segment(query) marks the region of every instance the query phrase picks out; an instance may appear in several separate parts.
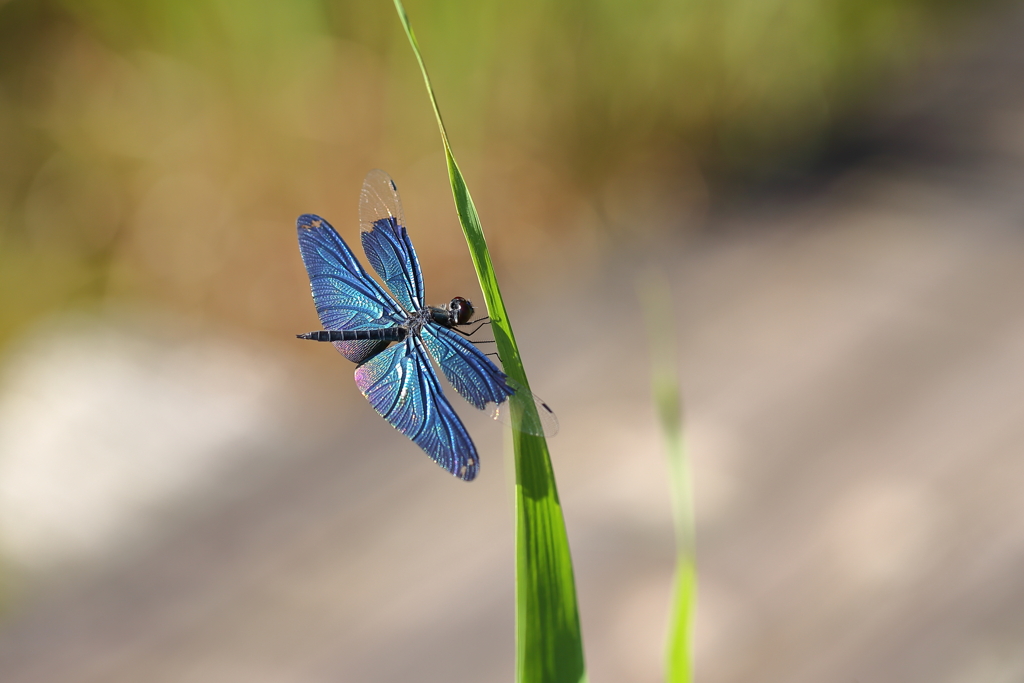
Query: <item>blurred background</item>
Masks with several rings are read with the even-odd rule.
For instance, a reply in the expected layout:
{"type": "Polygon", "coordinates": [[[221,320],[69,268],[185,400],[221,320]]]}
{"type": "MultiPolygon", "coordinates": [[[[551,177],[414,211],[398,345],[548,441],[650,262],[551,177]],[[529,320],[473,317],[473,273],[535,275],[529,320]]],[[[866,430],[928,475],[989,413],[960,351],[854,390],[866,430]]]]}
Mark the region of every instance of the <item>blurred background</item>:
{"type": "MultiPolygon", "coordinates": [[[[734,0],[477,3],[411,0],[407,4],[461,165],[477,203],[534,388],[558,412],[563,430],[551,443],[575,563],[590,681],[658,681],[674,554],[665,466],[654,416],[637,283],[652,271],[666,273],[674,291],[664,322],[677,328],[697,500],[700,591],[696,649],[699,681],[1016,681],[1024,679],[1024,204],[1024,9],[1018,3],[902,0],[734,0]]],[[[433,303],[480,295],[453,208],[439,137],[413,56],[389,2],[188,0],[0,0],[0,666],[5,681],[510,681],[514,662],[512,514],[501,427],[457,403],[482,453],[482,474],[471,486],[452,480],[372,412],[351,381],[352,366],[326,346],[295,342],[293,334],[319,328],[293,232],[297,214],[318,212],[354,241],[359,187],[367,169],[385,168],[397,181],[433,303]]]]}

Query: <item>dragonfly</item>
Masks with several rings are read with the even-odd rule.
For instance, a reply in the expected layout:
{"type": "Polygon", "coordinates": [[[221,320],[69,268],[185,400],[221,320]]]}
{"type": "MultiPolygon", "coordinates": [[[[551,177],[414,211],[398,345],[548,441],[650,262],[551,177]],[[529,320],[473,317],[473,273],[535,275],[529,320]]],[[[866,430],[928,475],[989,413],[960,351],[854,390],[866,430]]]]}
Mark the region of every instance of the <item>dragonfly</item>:
{"type": "Polygon", "coordinates": [[[314,304],[324,329],[297,335],[298,338],[332,343],[343,356],[356,364],[354,381],[376,411],[451,474],[467,482],[475,478],[479,469],[479,455],[466,429],[445,395],[431,361],[436,364],[457,393],[479,410],[492,406],[493,417],[508,420],[513,403],[519,403],[520,431],[551,436],[558,428],[553,411],[524,387],[510,379],[470,339],[489,319],[473,319],[476,310],[468,299],[457,295],[446,306],[426,306],[421,268],[405,225],[397,186],[386,172],[374,169],[367,174],[361,190],[359,208],[362,247],[368,261],[386,288],[368,274],[345,242],[324,218],[306,213],[296,220],[301,255],[309,276],[314,304]]]}

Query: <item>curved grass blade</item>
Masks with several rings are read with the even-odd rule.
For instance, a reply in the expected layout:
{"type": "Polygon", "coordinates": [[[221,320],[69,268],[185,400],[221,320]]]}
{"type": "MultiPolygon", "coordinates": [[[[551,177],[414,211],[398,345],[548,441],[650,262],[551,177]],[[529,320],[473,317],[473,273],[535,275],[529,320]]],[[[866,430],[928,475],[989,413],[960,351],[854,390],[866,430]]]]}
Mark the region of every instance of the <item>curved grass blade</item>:
{"type": "Polygon", "coordinates": [[[692,643],[696,596],[695,534],[691,472],[683,435],[683,406],[676,359],[676,340],[670,286],[663,273],[650,273],[646,279],[639,282],[637,288],[647,323],[651,357],[653,397],[663,434],[669,470],[677,553],[677,560],[665,655],[666,683],[691,683],[693,676],[692,643]]]}
{"type": "MultiPolygon", "coordinates": [[[[522,683],[577,683],[586,679],[572,564],[563,517],[545,437],[513,429],[512,434],[516,479],[516,568],[517,682],[522,683]]],[[[529,386],[491,261],[477,211],[451,150],[440,112],[417,42],[401,0],[393,1],[420,67],[441,135],[457,212],[484,296],[503,369],[512,380],[529,390],[529,386]]],[[[511,402],[513,425],[539,421],[533,401],[511,402]]]]}

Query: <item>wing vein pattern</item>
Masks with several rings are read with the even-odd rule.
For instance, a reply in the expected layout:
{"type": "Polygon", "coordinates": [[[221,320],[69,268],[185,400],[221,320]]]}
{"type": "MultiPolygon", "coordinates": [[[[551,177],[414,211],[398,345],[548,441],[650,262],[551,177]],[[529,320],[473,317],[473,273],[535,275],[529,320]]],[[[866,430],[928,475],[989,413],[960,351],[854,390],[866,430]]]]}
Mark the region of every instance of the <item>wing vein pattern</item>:
{"type": "Polygon", "coordinates": [[[402,208],[396,185],[388,174],[380,170],[372,170],[366,175],[360,197],[360,220],[362,245],[372,267],[386,284],[397,301],[410,312],[416,312],[424,306],[424,286],[418,259],[406,230],[402,208]]]}
{"type": "MultiPolygon", "coordinates": [[[[369,276],[345,243],[326,220],[314,215],[308,214],[298,217],[297,226],[300,251],[310,279],[312,293],[317,312],[325,330],[358,330],[393,327],[404,323],[406,316],[400,307],[380,285],[369,276]]],[[[334,342],[335,347],[349,360],[359,363],[386,347],[388,342],[372,340],[334,342]]]]}
{"type": "Polygon", "coordinates": [[[469,482],[476,476],[479,465],[476,449],[466,429],[445,397],[425,351],[417,338],[411,337],[379,353],[355,369],[355,381],[374,409],[386,420],[412,440],[443,468],[454,475],[469,482]]]}
{"type": "Polygon", "coordinates": [[[386,284],[396,300],[410,312],[418,311],[423,306],[424,292],[422,277],[415,251],[409,238],[405,227],[397,223],[394,218],[385,218],[375,222],[371,230],[362,232],[361,237],[362,245],[372,267],[386,284]]]}
{"type": "Polygon", "coordinates": [[[452,330],[436,325],[426,325],[421,332],[424,345],[439,365],[449,382],[463,398],[478,409],[484,409],[487,403],[501,404],[515,392],[506,382],[506,375],[496,367],[490,359],[467,339],[452,330]]]}

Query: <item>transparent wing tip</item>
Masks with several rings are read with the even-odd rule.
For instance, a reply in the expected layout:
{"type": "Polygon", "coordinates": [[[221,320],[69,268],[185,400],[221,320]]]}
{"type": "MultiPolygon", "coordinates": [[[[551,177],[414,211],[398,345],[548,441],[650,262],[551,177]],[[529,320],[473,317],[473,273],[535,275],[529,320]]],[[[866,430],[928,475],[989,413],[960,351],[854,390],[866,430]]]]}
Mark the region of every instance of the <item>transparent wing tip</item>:
{"type": "Polygon", "coordinates": [[[359,208],[361,231],[366,232],[372,230],[376,222],[382,219],[394,218],[399,225],[404,225],[404,217],[396,184],[387,173],[379,169],[373,169],[366,174],[361,191],[359,208]]]}
{"type": "Polygon", "coordinates": [[[509,399],[494,406],[491,417],[524,433],[539,436],[551,437],[558,433],[559,427],[557,416],[547,403],[514,380],[506,379],[506,384],[516,392],[509,399]],[[519,413],[519,425],[514,422],[513,413],[519,413]]]}

